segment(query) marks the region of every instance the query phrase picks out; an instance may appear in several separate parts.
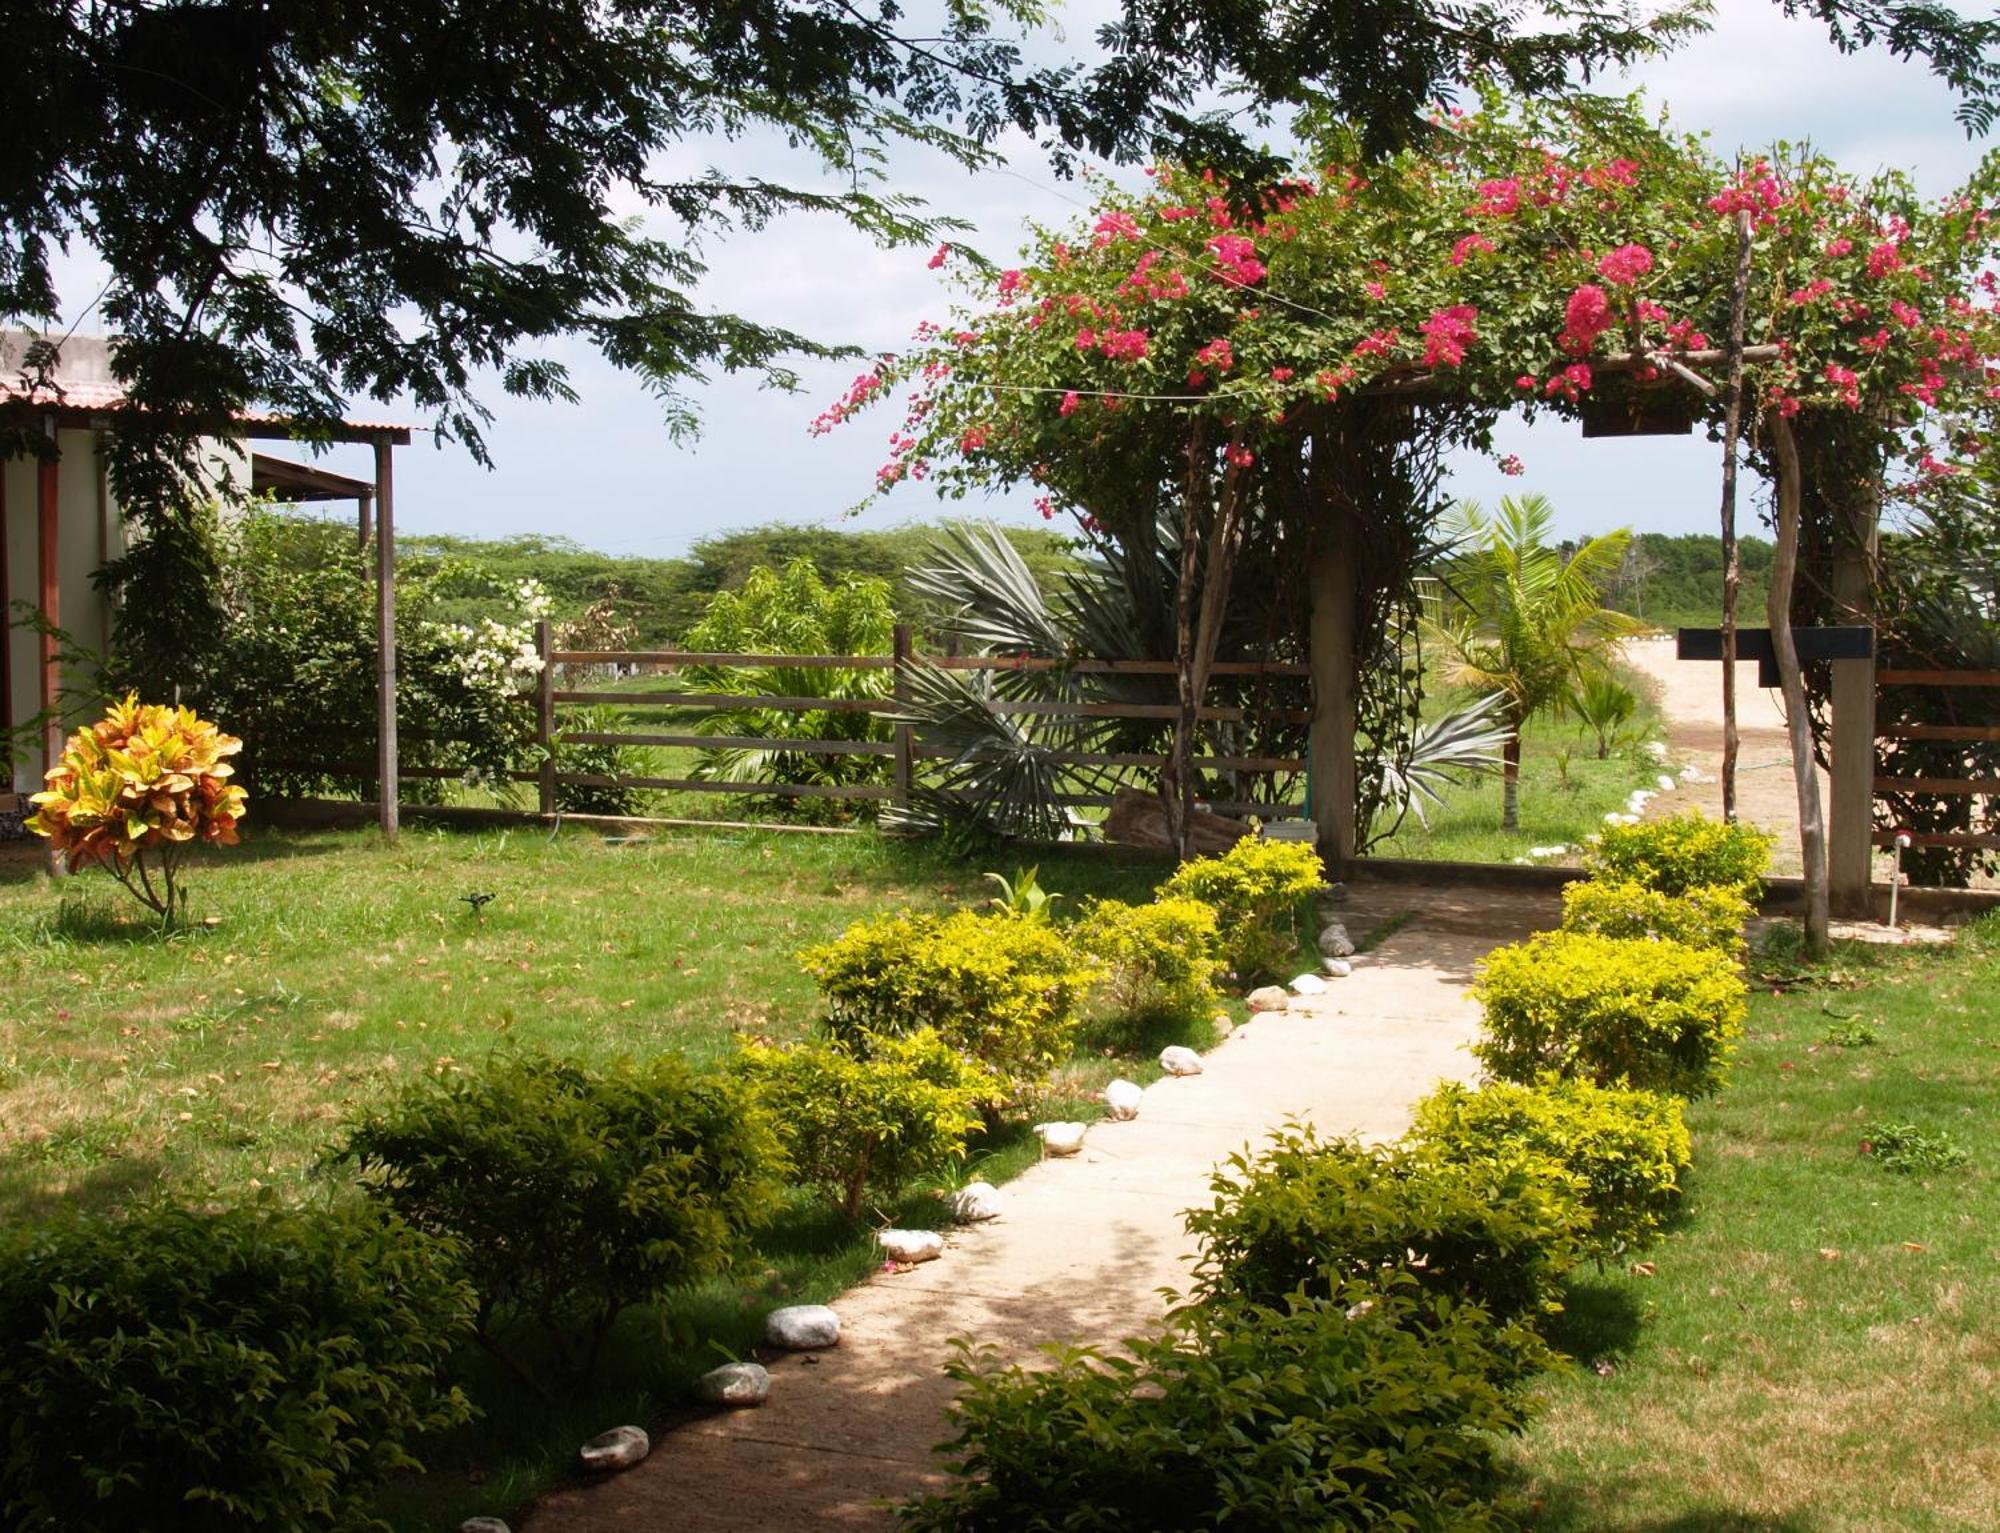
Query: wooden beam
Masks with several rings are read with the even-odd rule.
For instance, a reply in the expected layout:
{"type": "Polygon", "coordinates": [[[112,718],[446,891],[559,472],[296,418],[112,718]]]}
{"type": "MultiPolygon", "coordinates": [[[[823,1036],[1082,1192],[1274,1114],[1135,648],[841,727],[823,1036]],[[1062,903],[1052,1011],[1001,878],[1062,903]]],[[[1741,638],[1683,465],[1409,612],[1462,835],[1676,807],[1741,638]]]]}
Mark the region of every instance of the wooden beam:
{"type": "Polygon", "coordinates": [[[1947,796],[2000,797],[2000,778],[1975,779],[1969,778],[1876,776],[1872,780],[1872,787],[1875,795],[1904,794],[1947,796]]]}
{"type": "Polygon", "coordinates": [[[375,539],[378,635],[378,746],[377,761],[379,825],[384,838],[395,839],[399,828],[393,498],[393,439],[382,435],[374,441],[375,473],[374,498],[377,514],[375,539]]]}
{"type": "MultiPolygon", "coordinates": [[[[1873,823],[1872,779],[1876,771],[1877,682],[1875,660],[1871,658],[1835,660],[1830,666],[1830,745],[1828,849],[1829,896],[1831,912],[1844,918],[1865,919],[1872,913],[1873,823]]],[[[1829,582],[1837,625],[1872,627],[1874,618],[1875,555],[1881,478],[1878,472],[1870,489],[1846,483],[1820,486],[1845,501],[1829,582]]]]}
{"type": "Polygon", "coordinates": [[[1989,687],[2000,686],[2000,670],[1937,670],[1884,668],[1877,673],[1876,680],[1880,686],[1899,685],[1989,687]]]}
{"type": "Polygon", "coordinates": [[[1957,725],[1877,725],[1876,738],[1916,741],[1988,742],[2000,743],[2000,726],[1957,725]]]}
{"type": "Polygon", "coordinates": [[[0,740],[7,740],[7,778],[0,782],[0,793],[12,793],[14,762],[11,731],[15,722],[12,688],[12,654],[13,632],[11,601],[12,586],[8,550],[8,512],[6,482],[9,460],[0,456],[0,740]]]}

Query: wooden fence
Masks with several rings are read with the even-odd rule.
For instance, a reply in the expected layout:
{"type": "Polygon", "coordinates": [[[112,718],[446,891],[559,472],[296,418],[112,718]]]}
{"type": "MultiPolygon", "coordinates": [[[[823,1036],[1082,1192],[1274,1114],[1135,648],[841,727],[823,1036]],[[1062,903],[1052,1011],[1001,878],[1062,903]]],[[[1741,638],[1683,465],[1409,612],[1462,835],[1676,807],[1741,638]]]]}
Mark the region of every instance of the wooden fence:
{"type": "MultiPolygon", "coordinates": [[[[2000,798],[2000,778],[1903,777],[1875,775],[1872,788],[1877,798],[1898,795],[2000,798]]],[[[1877,686],[1964,687],[2000,687],[2000,671],[1900,669],[1887,668],[1876,671],[1877,686]]],[[[1976,725],[1885,725],[1878,728],[1877,739],[1976,743],[2000,741],[2000,727],[1976,725]]],[[[1962,831],[1911,833],[1913,845],[2000,849],[2000,834],[1962,831]]],[[[1897,831],[1875,832],[1875,845],[1892,845],[1897,831]]]]}
{"type": "MultiPolygon", "coordinates": [[[[910,665],[959,672],[1048,672],[1173,677],[1173,661],[1054,660],[1021,656],[936,656],[916,653],[907,626],[897,626],[891,655],[786,655],[661,651],[561,650],[553,647],[547,622],[537,628],[537,647],[542,664],[535,700],[536,735],[544,753],[539,772],[517,775],[537,782],[541,813],[555,813],[561,787],[618,787],[704,794],[869,801],[908,806],[925,762],[956,760],[956,753],[924,745],[905,716],[910,705],[902,676],[910,665]],[[802,755],[887,759],[893,763],[888,783],[829,783],[713,780],[705,777],[609,776],[560,770],[555,750],[564,745],[776,750],[802,755]],[[562,707],[599,705],[712,713],[751,709],[787,713],[842,713],[881,716],[895,720],[888,740],[822,740],[711,733],[695,729],[564,730],[559,726],[562,707]],[[886,697],[848,698],[695,690],[670,684],[658,689],[565,687],[560,672],[570,667],[608,667],[669,673],[692,669],[889,671],[898,676],[886,697]]],[[[1000,715],[1172,721],[1180,711],[1176,704],[993,699],[989,705],[1000,715]]],[[[1301,773],[1306,763],[1295,757],[1211,755],[1196,758],[1198,768],[1269,779],[1301,773]]],[[[1057,752],[1051,758],[1061,766],[1157,772],[1168,764],[1166,754],[1142,752],[1057,752]]],[[[1220,662],[1213,667],[1214,676],[1306,678],[1309,667],[1295,663],[1220,662]]],[[[1211,803],[1219,813],[1301,818],[1302,805],[1275,802],[1269,796],[1211,803]]],[[[1207,722],[1242,722],[1247,714],[1241,707],[1203,705],[1196,716],[1207,722]]],[[[1103,793],[1068,793],[1059,802],[1075,808],[1109,808],[1114,797],[1103,793]]],[[[1260,716],[1282,722],[1307,723],[1306,709],[1274,709],[1260,716]]]]}

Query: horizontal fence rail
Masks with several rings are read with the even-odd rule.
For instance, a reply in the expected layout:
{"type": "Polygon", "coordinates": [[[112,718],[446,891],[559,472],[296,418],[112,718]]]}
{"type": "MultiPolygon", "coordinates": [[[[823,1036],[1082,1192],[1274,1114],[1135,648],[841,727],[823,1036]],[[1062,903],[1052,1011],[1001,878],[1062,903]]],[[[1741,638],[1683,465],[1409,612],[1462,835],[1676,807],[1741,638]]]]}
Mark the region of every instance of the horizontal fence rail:
{"type": "MultiPolygon", "coordinates": [[[[2000,798],[2000,778],[1875,775],[1872,786],[1875,797],[2000,798]]],[[[1960,688],[2000,687],[2000,670],[1884,669],[1876,671],[1877,686],[1960,688]]],[[[1897,724],[1877,728],[1877,739],[1917,742],[2000,743],[2000,726],[1897,724]]],[[[1922,832],[1889,830],[1874,832],[1871,839],[1877,847],[1891,847],[1901,835],[1913,846],[2000,851],[2000,831],[1944,831],[1922,832]]]]}
{"type": "MultiPolygon", "coordinates": [[[[508,783],[535,784],[541,813],[554,814],[562,788],[630,789],[740,797],[909,805],[919,793],[964,801],[976,795],[923,784],[924,767],[1001,759],[1003,751],[952,751],[919,741],[900,667],[973,674],[1056,674],[1174,679],[1179,671],[1173,660],[1068,660],[1026,655],[925,655],[913,649],[908,628],[898,627],[890,655],[792,655],[674,650],[558,649],[545,622],[535,635],[542,673],[522,703],[533,710],[540,767],[501,774],[508,783]],[[890,762],[889,782],[742,781],[666,773],[624,774],[561,769],[557,754],[563,746],[759,752],[807,758],[850,758],[890,762]],[[827,671],[887,673],[882,696],[824,697],[801,691],[767,694],[749,690],[698,690],[674,674],[827,671]],[[887,739],[791,738],[700,729],[701,717],[758,711],[852,717],[856,731],[889,732],[887,739]],[[611,706],[627,715],[628,728],[560,728],[562,708],[611,706]],[[559,674],[564,667],[610,669],[622,678],[617,688],[559,674]],[[660,673],[658,686],[643,685],[650,673],[660,673]]],[[[1219,813],[1277,819],[1303,817],[1304,806],[1276,800],[1277,784],[1306,771],[1302,756],[1219,752],[1193,758],[1197,770],[1230,775],[1242,789],[1261,779],[1271,796],[1219,798],[1206,806],[1219,813]]],[[[1055,750],[1046,759],[1084,774],[1071,790],[1053,796],[1067,808],[1108,810],[1117,800],[1093,780],[1109,773],[1162,773],[1171,763],[1165,752],[1055,750]]],[[[1179,703],[1025,699],[996,696],[983,699],[994,713],[1007,717],[1171,723],[1181,715],[1179,703]]],[[[1311,716],[1305,707],[1258,709],[1205,703],[1194,711],[1197,722],[1234,725],[1252,717],[1303,726],[1311,716]]],[[[1310,667],[1296,662],[1219,661],[1210,670],[1215,678],[1307,679],[1310,667]]],[[[373,764],[270,763],[273,769],[373,778],[373,764]]],[[[408,764],[398,770],[404,780],[475,781],[463,767],[408,764]]],[[[449,744],[415,729],[404,737],[449,744]]]]}

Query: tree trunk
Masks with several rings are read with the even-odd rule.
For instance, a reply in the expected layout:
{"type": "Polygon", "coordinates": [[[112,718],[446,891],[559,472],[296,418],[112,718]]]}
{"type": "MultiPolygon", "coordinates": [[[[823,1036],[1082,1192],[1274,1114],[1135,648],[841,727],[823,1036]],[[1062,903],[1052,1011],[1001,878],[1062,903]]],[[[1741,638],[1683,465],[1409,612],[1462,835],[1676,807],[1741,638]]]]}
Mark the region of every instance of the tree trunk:
{"type": "Polygon", "coordinates": [[[1162,775],[1161,787],[1166,806],[1170,839],[1176,859],[1185,860],[1188,853],[1188,783],[1198,702],[1194,694],[1194,678],[1196,574],[1199,565],[1201,521],[1200,506],[1208,492],[1209,475],[1203,422],[1197,417],[1190,430],[1176,603],[1176,671],[1177,706],[1169,761],[1162,775]]]}
{"type": "Polygon", "coordinates": [[[1519,829],[1519,776],[1522,746],[1520,730],[1517,725],[1510,733],[1503,748],[1503,808],[1502,829],[1511,831],[1519,829]]]}
{"type": "Polygon", "coordinates": [[[1800,536],[1801,474],[1799,454],[1790,422],[1773,410],[1769,415],[1777,485],[1777,536],[1767,607],[1772,643],[1784,698],[1787,728],[1798,798],[1805,895],[1805,949],[1810,958],[1825,958],[1830,948],[1830,911],[1828,866],[1824,824],[1803,677],[1792,630],[1791,615],[1800,536]]]}

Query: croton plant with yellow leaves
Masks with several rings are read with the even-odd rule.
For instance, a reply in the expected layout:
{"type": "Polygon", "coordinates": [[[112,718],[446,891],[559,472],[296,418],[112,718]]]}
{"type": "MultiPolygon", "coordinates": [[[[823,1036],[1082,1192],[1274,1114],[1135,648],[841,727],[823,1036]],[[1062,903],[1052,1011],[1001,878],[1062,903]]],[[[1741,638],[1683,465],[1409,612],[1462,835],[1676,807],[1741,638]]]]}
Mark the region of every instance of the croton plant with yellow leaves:
{"type": "Polygon", "coordinates": [[[246,807],[246,792],[230,782],[234,770],[229,761],[243,743],[187,708],[142,703],[129,694],[96,723],[72,735],[59,762],[46,773],[46,789],[31,798],[37,812],[26,822],[29,829],[48,838],[73,870],[94,864],[104,866],[137,898],[171,924],[183,913],[185,894],[178,881],[181,859],[197,843],[235,844],[246,807]]]}

